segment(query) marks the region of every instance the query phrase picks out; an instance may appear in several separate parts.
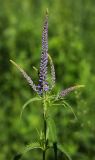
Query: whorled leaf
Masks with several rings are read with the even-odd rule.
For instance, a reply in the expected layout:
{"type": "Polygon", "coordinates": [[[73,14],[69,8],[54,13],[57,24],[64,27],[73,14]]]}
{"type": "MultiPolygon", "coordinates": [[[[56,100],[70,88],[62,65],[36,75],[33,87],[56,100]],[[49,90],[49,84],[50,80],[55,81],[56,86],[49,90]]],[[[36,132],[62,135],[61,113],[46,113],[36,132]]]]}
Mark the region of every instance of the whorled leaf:
{"type": "Polygon", "coordinates": [[[69,104],[65,101],[64,100],[62,105],[64,105],[69,108],[70,108],[70,109],[74,116],[75,120],[79,120],[78,119],[71,105],[69,104]]]}
{"type": "Polygon", "coordinates": [[[36,97],[29,99],[22,107],[21,114],[20,115],[20,119],[21,119],[24,109],[31,103],[35,101],[40,101],[42,99],[38,97],[36,97]]]}
{"type": "Polygon", "coordinates": [[[73,109],[66,101],[62,101],[61,103],[55,103],[51,105],[54,106],[64,106],[66,109],[68,106],[68,109],[69,107],[74,116],[75,120],[77,120],[78,119],[73,109]]]}

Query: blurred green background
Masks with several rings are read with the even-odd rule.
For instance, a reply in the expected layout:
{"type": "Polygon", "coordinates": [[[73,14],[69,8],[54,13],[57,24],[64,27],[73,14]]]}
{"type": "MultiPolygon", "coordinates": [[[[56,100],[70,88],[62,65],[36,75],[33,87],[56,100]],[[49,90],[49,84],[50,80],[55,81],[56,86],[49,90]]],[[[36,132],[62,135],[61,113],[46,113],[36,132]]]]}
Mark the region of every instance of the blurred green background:
{"type": "MultiPolygon", "coordinates": [[[[13,60],[25,69],[31,76],[33,80],[37,83],[37,76],[32,67],[33,66],[39,67],[39,64],[41,52],[41,40],[42,28],[45,10],[48,6],[49,12],[49,51],[54,61],[56,72],[56,86],[55,90],[56,92],[67,87],[77,84],[84,84],[86,88],[78,90],[78,91],[67,96],[66,99],[73,108],[78,120],[75,120],[73,115],[69,108],[58,107],[54,110],[55,114],[55,120],[58,130],[59,140],[73,160],[95,160],[95,0],[26,0],[0,0],[0,76],[0,145],[0,160],[11,160],[15,154],[21,150],[25,145],[36,141],[37,139],[36,127],[40,128],[41,124],[41,117],[42,109],[40,103],[34,103],[27,107],[20,122],[20,114],[22,106],[28,100],[35,95],[27,83],[22,77],[14,66],[10,64],[9,59],[13,60]]],[[[26,154],[23,160],[41,160],[41,153],[35,150],[26,154]]],[[[53,160],[53,153],[51,151],[46,159],[53,160]]]]}

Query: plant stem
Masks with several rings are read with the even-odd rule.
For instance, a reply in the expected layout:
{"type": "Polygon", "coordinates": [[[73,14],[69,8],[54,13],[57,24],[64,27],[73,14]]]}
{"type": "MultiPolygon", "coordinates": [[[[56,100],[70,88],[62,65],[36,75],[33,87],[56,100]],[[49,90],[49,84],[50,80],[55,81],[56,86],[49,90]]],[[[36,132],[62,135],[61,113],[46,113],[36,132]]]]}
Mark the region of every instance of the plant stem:
{"type": "Polygon", "coordinates": [[[46,151],[44,149],[43,151],[43,160],[45,160],[45,155],[46,151]]]}
{"type": "Polygon", "coordinates": [[[44,122],[44,145],[43,156],[43,160],[47,159],[46,158],[46,151],[47,143],[46,134],[47,128],[46,115],[46,103],[44,98],[44,104],[43,102],[44,110],[43,118],[44,122]]]}
{"type": "Polygon", "coordinates": [[[59,160],[57,158],[57,142],[53,143],[54,152],[55,158],[55,160],[59,160]]]}
{"type": "Polygon", "coordinates": [[[46,141],[46,132],[47,126],[45,116],[44,114],[44,145],[43,156],[43,160],[45,160],[46,156],[46,146],[47,148],[46,144],[47,146],[46,141]]]}
{"type": "Polygon", "coordinates": [[[44,133],[45,143],[46,141],[46,134],[47,126],[45,116],[44,119],[44,133]]]}

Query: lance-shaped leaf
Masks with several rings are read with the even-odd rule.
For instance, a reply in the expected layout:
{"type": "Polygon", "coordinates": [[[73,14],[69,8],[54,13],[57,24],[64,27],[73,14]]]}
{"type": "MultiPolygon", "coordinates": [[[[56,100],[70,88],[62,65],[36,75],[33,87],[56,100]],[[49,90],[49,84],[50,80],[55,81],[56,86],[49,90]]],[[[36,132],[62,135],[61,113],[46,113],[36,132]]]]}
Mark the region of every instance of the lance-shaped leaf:
{"type": "Polygon", "coordinates": [[[64,90],[59,93],[58,98],[62,98],[67,95],[71,92],[79,88],[84,87],[84,85],[79,85],[75,86],[68,88],[64,90]]]}
{"type": "Polygon", "coordinates": [[[10,60],[11,63],[17,67],[17,68],[22,74],[29,84],[33,89],[33,90],[37,92],[36,87],[31,78],[30,79],[30,75],[29,77],[26,72],[17,64],[12,60],[10,60]]]}
{"type": "Polygon", "coordinates": [[[56,80],[55,75],[55,70],[54,66],[53,61],[50,55],[48,54],[50,64],[51,70],[51,79],[52,83],[51,81],[52,86],[51,89],[55,86],[55,78],[56,80]]]}
{"type": "Polygon", "coordinates": [[[57,135],[56,126],[54,121],[52,117],[48,117],[47,120],[47,139],[51,140],[53,142],[57,142],[57,135]]]}
{"type": "Polygon", "coordinates": [[[31,150],[36,149],[42,149],[42,148],[38,142],[34,142],[34,143],[27,145],[23,151],[23,155],[24,154],[31,150]]]}
{"type": "Polygon", "coordinates": [[[65,108],[69,107],[67,108],[71,108],[70,109],[73,114],[75,119],[77,120],[78,119],[72,107],[65,101],[62,101],[64,102],[52,104],[53,107],[53,105],[56,106],[64,106],[65,108]]]}
{"type": "Polygon", "coordinates": [[[44,89],[45,82],[46,80],[47,70],[48,56],[48,12],[46,12],[46,14],[43,28],[42,37],[42,49],[41,60],[40,64],[39,79],[39,91],[45,90],[44,89]]]}
{"type": "Polygon", "coordinates": [[[34,142],[34,143],[28,145],[24,148],[22,152],[16,155],[13,160],[20,160],[24,155],[25,154],[30,151],[34,149],[41,149],[42,151],[42,148],[38,142],[34,142]]]}
{"type": "Polygon", "coordinates": [[[22,106],[21,114],[20,115],[20,119],[21,119],[24,109],[31,103],[36,101],[40,101],[41,99],[42,98],[35,97],[30,99],[22,106]]]}

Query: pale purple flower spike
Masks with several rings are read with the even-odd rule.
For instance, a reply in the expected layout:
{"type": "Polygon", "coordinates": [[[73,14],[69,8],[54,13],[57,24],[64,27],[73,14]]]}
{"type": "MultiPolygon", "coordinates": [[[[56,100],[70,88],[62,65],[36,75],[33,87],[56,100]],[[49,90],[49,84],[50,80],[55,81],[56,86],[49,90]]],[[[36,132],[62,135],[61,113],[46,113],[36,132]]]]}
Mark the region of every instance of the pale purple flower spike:
{"type": "Polygon", "coordinates": [[[55,81],[56,79],[55,74],[55,70],[54,65],[52,59],[50,55],[48,55],[50,63],[51,71],[51,88],[52,90],[55,85],[55,81]]]}
{"type": "Polygon", "coordinates": [[[84,87],[84,85],[75,85],[77,86],[73,86],[64,90],[59,93],[58,98],[62,98],[72,91],[73,91],[81,87],[84,87]]]}
{"type": "Polygon", "coordinates": [[[46,11],[46,15],[43,28],[42,37],[42,48],[41,61],[40,65],[39,78],[39,82],[38,87],[39,89],[37,90],[41,93],[40,94],[44,91],[47,91],[49,87],[48,88],[48,84],[46,84],[47,69],[48,57],[48,14],[46,11]]]}
{"type": "Polygon", "coordinates": [[[19,70],[22,74],[29,84],[33,89],[33,90],[37,92],[36,85],[35,85],[30,77],[31,76],[28,76],[26,72],[18,65],[14,62],[15,61],[10,60],[12,64],[14,64],[19,70]]]}

